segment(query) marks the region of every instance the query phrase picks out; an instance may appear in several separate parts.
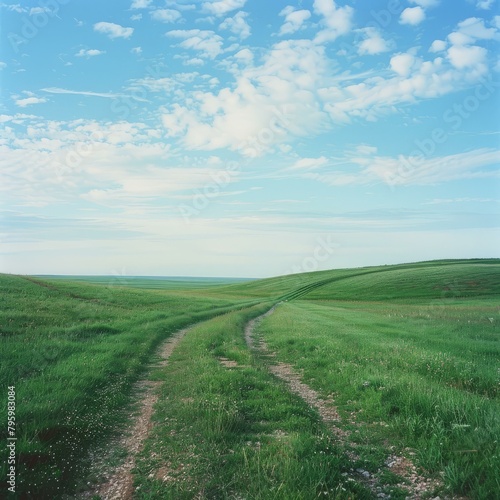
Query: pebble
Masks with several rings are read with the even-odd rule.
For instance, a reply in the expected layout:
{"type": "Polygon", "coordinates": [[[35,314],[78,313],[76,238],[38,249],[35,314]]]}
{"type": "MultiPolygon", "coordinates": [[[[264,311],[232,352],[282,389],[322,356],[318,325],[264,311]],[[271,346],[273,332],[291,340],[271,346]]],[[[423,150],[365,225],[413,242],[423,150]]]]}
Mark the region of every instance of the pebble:
{"type": "Polygon", "coordinates": [[[366,478],[369,478],[370,477],[370,473],[369,472],[362,469],[357,469],[355,470],[366,478]]]}

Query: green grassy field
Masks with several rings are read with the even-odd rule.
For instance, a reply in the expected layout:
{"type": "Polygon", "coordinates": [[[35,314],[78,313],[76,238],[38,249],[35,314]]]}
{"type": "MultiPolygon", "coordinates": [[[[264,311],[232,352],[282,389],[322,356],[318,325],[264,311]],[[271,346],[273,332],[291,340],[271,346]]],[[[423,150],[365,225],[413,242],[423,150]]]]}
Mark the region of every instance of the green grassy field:
{"type": "Polygon", "coordinates": [[[357,424],[346,425],[355,432],[355,441],[365,452],[364,462],[357,464],[365,469],[375,471],[381,466],[380,449],[386,441],[403,448],[411,447],[416,454],[416,462],[432,475],[444,472],[444,480],[449,492],[471,494],[473,498],[492,498],[493,493],[500,491],[500,459],[498,441],[500,426],[499,387],[498,300],[465,300],[458,304],[443,306],[361,302],[342,304],[332,301],[286,303],[262,324],[262,333],[280,361],[291,363],[303,371],[305,380],[323,395],[335,393],[336,403],[346,422],[354,413],[357,424]]]}
{"type": "Polygon", "coordinates": [[[103,285],[109,287],[133,288],[153,290],[190,290],[210,288],[219,285],[226,285],[243,283],[251,280],[236,278],[201,278],[179,277],[163,277],[147,276],[143,277],[133,276],[53,276],[44,275],[46,276],[36,276],[35,278],[46,280],[69,281],[103,285]]]}
{"type": "MultiPolygon", "coordinates": [[[[444,261],[328,271],[237,283],[199,281],[185,282],[142,278],[112,281],[104,277],[69,278],[0,276],[1,385],[7,399],[7,386],[16,386],[17,458],[19,498],[59,498],[85,488],[93,454],[126,424],[132,385],[146,369],[158,344],[183,326],[199,323],[179,344],[168,366],[154,375],[163,382],[154,418],[155,425],[135,470],[137,498],[297,498],[371,498],[371,492],[350,477],[352,467],[387,475],[387,494],[404,498],[387,471],[380,472],[389,453],[408,452],[427,476],[442,478],[441,496],[494,499],[500,490],[499,420],[500,358],[500,259],[465,261],[444,261]],[[267,370],[267,360],[248,349],[243,338],[244,323],[280,302],[274,313],[261,323],[258,330],[279,360],[291,364],[303,373],[303,380],[324,396],[334,393],[343,428],[352,436],[346,443],[339,443],[320,420],[319,415],[267,370]],[[354,448],[360,456],[354,465],[347,457],[354,448]],[[163,481],[160,472],[169,469],[173,480],[163,481]],[[221,364],[221,357],[235,362],[231,369],[221,364]]],[[[2,448],[2,475],[6,478],[6,449],[2,448]]],[[[8,422],[4,404],[0,412],[1,422],[8,422]]],[[[0,431],[3,443],[8,426],[2,425],[0,431]]]]}
{"type": "MultiPolygon", "coordinates": [[[[245,301],[190,296],[189,292],[169,293],[100,286],[56,280],[48,281],[3,275],[0,279],[2,292],[1,296],[0,379],[6,392],[8,386],[16,386],[17,412],[18,491],[36,498],[54,498],[62,491],[81,487],[87,463],[82,458],[91,447],[110,434],[120,421],[123,408],[127,401],[131,385],[138,377],[158,343],[180,328],[245,305],[245,301]]],[[[2,404],[0,432],[5,443],[7,427],[6,407],[2,404]]],[[[2,477],[5,478],[5,448],[2,446],[2,477]]]]}
{"type": "Polygon", "coordinates": [[[366,498],[367,492],[358,484],[347,483],[343,491],[343,473],[347,464],[343,451],[333,443],[317,414],[300,399],[286,390],[248,350],[243,339],[245,321],[270,308],[264,305],[225,315],[207,322],[194,329],[175,351],[167,368],[157,375],[164,382],[155,418],[156,425],[137,466],[138,486],[137,498],[181,499],[186,498],[310,498],[344,492],[366,498]],[[220,362],[220,358],[232,361],[234,365],[229,369],[220,362]],[[164,480],[165,473],[172,477],[168,482],[164,480]]]}

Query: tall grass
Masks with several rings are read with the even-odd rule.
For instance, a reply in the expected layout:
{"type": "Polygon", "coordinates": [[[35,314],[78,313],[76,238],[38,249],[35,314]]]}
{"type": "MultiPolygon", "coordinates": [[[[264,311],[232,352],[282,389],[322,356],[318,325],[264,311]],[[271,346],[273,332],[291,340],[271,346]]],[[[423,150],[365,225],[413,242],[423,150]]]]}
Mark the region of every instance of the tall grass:
{"type": "MultiPolygon", "coordinates": [[[[92,449],[119,429],[125,418],[133,384],[144,371],[155,348],[174,331],[189,324],[214,318],[193,329],[174,353],[171,364],[157,376],[166,381],[155,418],[158,424],[137,469],[140,498],[192,498],[195,493],[218,498],[313,498],[326,493],[334,498],[363,497],[367,492],[341,475],[348,463],[340,447],[334,446],[315,413],[276,381],[248,351],[242,337],[244,323],[273,302],[307,298],[309,302],[285,302],[262,325],[262,331],[279,358],[301,368],[310,384],[326,395],[333,393],[362,455],[358,465],[375,472],[383,461],[385,442],[412,449],[419,464],[434,474],[444,473],[446,493],[489,499],[500,490],[498,440],[499,431],[498,306],[495,300],[500,294],[499,260],[447,261],[311,273],[201,289],[141,290],[153,284],[141,281],[124,288],[125,282],[95,284],[0,275],[0,387],[16,386],[18,492],[20,497],[57,499],[82,489],[92,449]],[[235,369],[221,365],[220,356],[239,363],[235,369]],[[158,470],[168,471],[169,480],[157,477],[158,470]],[[353,418],[364,425],[351,425],[353,418]]],[[[6,478],[4,447],[0,452],[2,478],[6,478]]],[[[6,406],[0,406],[0,421],[6,422],[6,406]]],[[[0,437],[5,440],[7,427],[1,426],[0,437]]]]}
{"type": "Polygon", "coordinates": [[[401,449],[409,447],[415,449],[417,463],[432,474],[443,473],[447,493],[469,495],[473,498],[493,498],[500,489],[500,458],[498,440],[500,433],[499,377],[498,312],[497,301],[491,300],[465,301],[462,306],[454,304],[451,312],[445,307],[427,308],[425,303],[411,305],[388,303],[301,302],[282,304],[273,315],[264,321],[261,328],[271,348],[278,353],[278,358],[291,363],[303,371],[313,387],[325,394],[335,393],[337,402],[346,422],[356,419],[362,426],[354,426],[356,439],[368,449],[396,437],[401,449]]]}
{"type": "MultiPolygon", "coordinates": [[[[7,386],[16,387],[17,457],[17,491],[20,497],[47,498],[53,499],[82,486],[89,460],[87,451],[112,433],[122,420],[132,384],[148,363],[148,358],[160,341],[176,330],[188,324],[220,314],[238,305],[235,301],[195,297],[178,294],[117,289],[80,284],[38,282],[12,276],[0,276],[1,292],[0,333],[0,385],[7,398],[7,386]]],[[[6,449],[2,446],[2,483],[6,477],[6,449]]],[[[6,405],[1,405],[0,422],[7,422],[6,405]]],[[[0,436],[5,443],[7,426],[1,425],[0,436]]]]}
{"type": "Polygon", "coordinates": [[[269,308],[260,307],[233,313],[208,321],[192,330],[175,350],[167,367],[156,376],[167,382],[162,387],[155,415],[155,426],[137,467],[137,498],[160,498],[169,499],[200,498],[305,499],[326,496],[330,498],[368,498],[367,492],[354,481],[349,481],[342,475],[348,462],[320,421],[319,416],[300,399],[286,390],[249,352],[243,340],[243,329],[245,321],[269,308]],[[237,366],[229,368],[220,363],[220,357],[236,362],[237,366]]]}

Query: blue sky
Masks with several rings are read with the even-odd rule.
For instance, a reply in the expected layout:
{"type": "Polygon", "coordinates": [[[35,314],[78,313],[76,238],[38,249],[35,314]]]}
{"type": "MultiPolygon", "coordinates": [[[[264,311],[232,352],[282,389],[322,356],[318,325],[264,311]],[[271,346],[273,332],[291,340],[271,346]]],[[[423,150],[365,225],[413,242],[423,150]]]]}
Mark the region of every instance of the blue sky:
{"type": "Polygon", "coordinates": [[[199,1],[142,0],[112,1],[43,0],[1,4],[0,215],[0,271],[39,274],[167,275],[262,277],[296,272],[433,259],[497,256],[500,246],[499,217],[499,147],[500,19],[497,0],[403,0],[311,1],[217,0],[199,1]]]}

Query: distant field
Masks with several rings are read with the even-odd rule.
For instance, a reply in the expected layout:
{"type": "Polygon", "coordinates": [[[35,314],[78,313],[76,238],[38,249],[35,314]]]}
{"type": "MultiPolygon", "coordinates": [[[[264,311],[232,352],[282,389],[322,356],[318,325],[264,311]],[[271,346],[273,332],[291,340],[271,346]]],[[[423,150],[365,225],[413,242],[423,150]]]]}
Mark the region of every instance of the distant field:
{"type": "MultiPolygon", "coordinates": [[[[253,281],[238,280],[137,277],[25,277],[0,275],[0,378],[3,389],[15,384],[17,401],[18,492],[26,498],[55,499],[86,489],[93,454],[99,454],[114,433],[120,432],[130,413],[132,383],[145,371],[159,343],[184,326],[199,323],[174,352],[170,365],[156,375],[164,383],[154,419],[156,424],[136,469],[137,498],[193,498],[203,490],[208,498],[316,498],[318,494],[333,498],[372,498],[362,485],[345,479],[353,467],[378,475],[389,453],[410,453],[418,467],[428,475],[443,480],[440,496],[494,499],[500,490],[500,416],[500,258],[463,261],[443,261],[308,273],[253,281]],[[242,339],[245,322],[275,305],[276,311],[257,328],[278,360],[292,365],[303,374],[303,380],[325,397],[333,394],[341,418],[339,425],[351,436],[346,444],[337,443],[310,407],[293,395],[267,369],[268,360],[249,350],[242,339]],[[162,463],[177,464],[180,479],[166,483],[149,476],[162,463]],[[356,464],[347,460],[352,446],[360,456],[356,464]],[[231,370],[220,363],[221,358],[234,362],[240,368],[231,370]]],[[[394,476],[384,472],[391,498],[405,498],[394,476]]],[[[2,476],[6,477],[5,450],[2,446],[2,476]]],[[[1,405],[0,421],[7,422],[6,407],[1,405]]],[[[0,429],[2,439],[7,437],[4,424],[0,429]]]]}
{"type": "Polygon", "coordinates": [[[34,276],[44,280],[64,280],[68,281],[102,285],[109,287],[121,287],[145,289],[170,290],[180,290],[201,289],[216,286],[242,283],[252,280],[244,278],[227,278],[165,277],[147,276],[143,277],[135,276],[74,276],[68,275],[62,276],[46,275],[34,276]]]}

